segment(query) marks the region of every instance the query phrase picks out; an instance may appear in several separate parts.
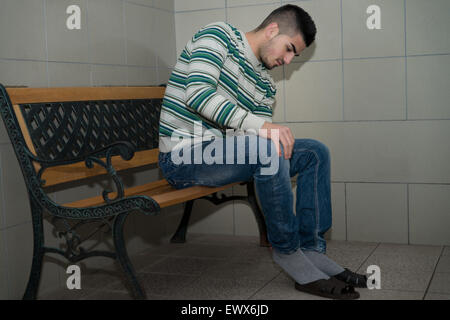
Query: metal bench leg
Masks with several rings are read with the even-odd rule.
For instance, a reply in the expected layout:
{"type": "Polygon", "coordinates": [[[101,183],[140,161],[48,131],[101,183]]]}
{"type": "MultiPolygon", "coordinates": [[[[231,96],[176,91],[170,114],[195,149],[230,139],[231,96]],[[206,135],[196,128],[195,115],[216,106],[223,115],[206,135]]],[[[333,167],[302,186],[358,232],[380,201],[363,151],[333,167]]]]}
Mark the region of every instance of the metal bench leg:
{"type": "Polygon", "coordinates": [[[248,201],[252,209],[255,216],[259,231],[260,239],[260,246],[265,247],[269,247],[271,246],[268,240],[267,235],[267,231],[264,216],[257,202],[255,191],[255,189],[253,181],[249,181],[251,182],[247,182],[247,189],[248,201]]]}
{"type": "Polygon", "coordinates": [[[141,287],[136,277],[134,269],[128,256],[125,244],[123,235],[124,223],[128,215],[128,212],[122,213],[116,216],[114,223],[113,230],[113,235],[114,243],[118,260],[122,268],[131,287],[133,298],[138,299],[145,299],[146,297],[145,293],[141,287]]]}
{"type": "Polygon", "coordinates": [[[174,243],[185,243],[186,241],[186,235],[187,229],[189,222],[193,206],[193,204],[195,200],[191,200],[187,202],[186,203],[182,219],[175,233],[169,242],[174,243]]]}
{"type": "Polygon", "coordinates": [[[33,231],[33,257],[31,270],[28,282],[23,298],[25,300],[32,300],[36,299],[38,289],[41,275],[43,257],[44,255],[44,240],[42,214],[42,208],[37,204],[33,201],[30,201],[31,211],[32,211],[33,231]]]}

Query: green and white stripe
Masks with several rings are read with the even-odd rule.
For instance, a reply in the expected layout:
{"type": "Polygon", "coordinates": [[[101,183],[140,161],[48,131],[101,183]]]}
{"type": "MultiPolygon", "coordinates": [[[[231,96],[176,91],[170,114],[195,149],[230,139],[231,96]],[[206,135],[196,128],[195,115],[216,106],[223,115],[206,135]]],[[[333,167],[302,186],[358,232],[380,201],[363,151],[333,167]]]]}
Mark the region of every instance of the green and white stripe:
{"type": "Polygon", "coordinates": [[[181,146],[178,141],[172,141],[171,136],[184,136],[198,139],[198,130],[194,132],[194,124],[201,122],[203,132],[209,129],[217,129],[223,132],[229,128],[242,130],[259,129],[265,121],[272,122],[272,107],[276,91],[272,77],[256,58],[247,41],[245,34],[228,24],[221,22],[217,22],[206,26],[196,33],[183,50],[171,75],[167,86],[162,106],[159,131],[160,139],[160,152],[168,152],[181,146]]]}

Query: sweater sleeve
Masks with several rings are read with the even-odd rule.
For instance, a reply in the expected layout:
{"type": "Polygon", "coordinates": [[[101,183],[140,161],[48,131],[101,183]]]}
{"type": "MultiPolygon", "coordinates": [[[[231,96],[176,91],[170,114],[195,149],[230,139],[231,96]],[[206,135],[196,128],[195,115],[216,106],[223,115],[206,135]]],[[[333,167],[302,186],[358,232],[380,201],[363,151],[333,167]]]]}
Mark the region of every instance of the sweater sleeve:
{"type": "Polygon", "coordinates": [[[186,92],[186,105],[206,118],[214,122],[223,127],[246,130],[250,129],[259,130],[266,120],[233,103],[217,92],[217,88],[220,76],[222,71],[224,72],[223,76],[226,77],[226,71],[223,70],[224,63],[228,54],[230,39],[228,33],[218,26],[212,25],[201,30],[193,37],[190,47],[190,57],[187,69],[186,92]]]}

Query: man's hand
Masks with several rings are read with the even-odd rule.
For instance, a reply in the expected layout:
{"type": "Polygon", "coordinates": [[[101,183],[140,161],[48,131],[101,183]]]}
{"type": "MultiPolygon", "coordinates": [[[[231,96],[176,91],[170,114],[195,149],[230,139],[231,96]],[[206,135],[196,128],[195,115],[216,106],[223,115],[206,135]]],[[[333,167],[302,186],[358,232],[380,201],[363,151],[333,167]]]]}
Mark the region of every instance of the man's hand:
{"type": "Polygon", "coordinates": [[[293,146],[294,146],[295,139],[291,131],[288,127],[271,123],[269,122],[265,122],[257,134],[262,137],[267,139],[271,139],[274,143],[277,150],[279,156],[281,156],[280,141],[284,149],[284,153],[285,159],[290,159],[292,155],[293,146]]]}

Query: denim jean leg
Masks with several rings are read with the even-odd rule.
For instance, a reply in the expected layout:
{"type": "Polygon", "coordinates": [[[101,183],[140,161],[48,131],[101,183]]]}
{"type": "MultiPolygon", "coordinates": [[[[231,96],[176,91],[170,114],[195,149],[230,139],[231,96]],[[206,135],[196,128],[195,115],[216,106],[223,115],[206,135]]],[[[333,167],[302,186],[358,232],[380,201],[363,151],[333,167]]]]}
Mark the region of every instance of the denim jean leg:
{"type": "Polygon", "coordinates": [[[300,239],[301,248],[305,250],[312,250],[323,253],[326,253],[326,241],[324,237],[325,232],[331,227],[332,219],[330,180],[330,157],[328,148],[322,143],[318,141],[310,139],[296,139],[291,160],[291,170],[290,175],[293,176],[298,173],[297,182],[297,191],[296,214],[300,239]]]}
{"type": "MultiPolygon", "coordinates": [[[[256,190],[265,218],[268,234],[268,238],[273,248],[282,253],[289,254],[294,252],[300,247],[299,236],[296,218],[293,209],[293,195],[290,177],[290,164],[289,160],[284,159],[284,153],[281,145],[282,153],[282,157],[277,157],[278,163],[278,170],[272,174],[262,174],[259,169],[254,176],[256,190]]],[[[271,150],[275,150],[273,143],[270,142],[271,146],[271,150]]]]}
{"type": "MultiPolygon", "coordinates": [[[[176,166],[172,163],[170,154],[160,157],[160,164],[167,180],[177,188],[184,188],[196,185],[218,186],[230,183],[254,179],[256,190],[266,222],[268,237],[272,247],[283,253],[290,253],[296,251],[299,247],[299,236],[297,223],[293,208],[293,196],[289,173],[290,164],[288,160],[284,160],[284,156],[280,157],[275,153],[271,156],[275,149],[274,145],[270,140],[257,136],[228,137],[221,142],[224,149],[221,164],[216,163],[208,164],[204,162],[196,164],[192,163],[176,166]],[[234,151],[231,157],[227,148],[230,143],[234,151]],[[260,148],[265,148],[263,152],[260,148]],[[228,163],[230,159],[232,163],[228,163]]],[[[205,143],[202,147],[204,152],[207,147],[212,145],[205,143]]],[[[195,145],[192,150],[200,147],[195,145]]]]}

